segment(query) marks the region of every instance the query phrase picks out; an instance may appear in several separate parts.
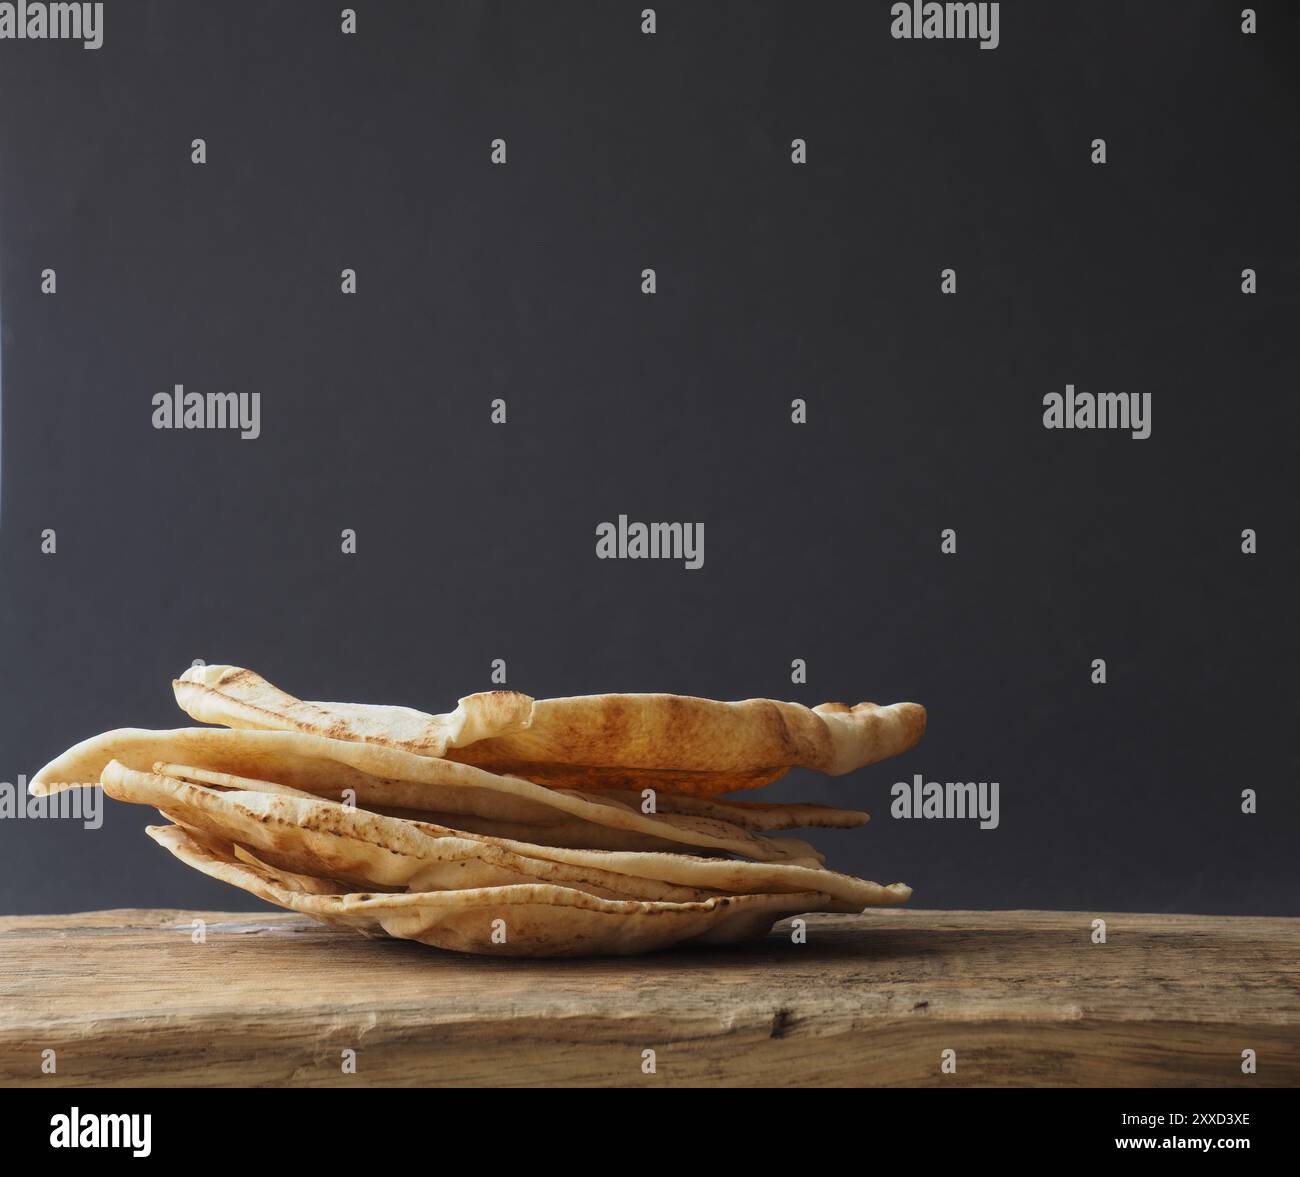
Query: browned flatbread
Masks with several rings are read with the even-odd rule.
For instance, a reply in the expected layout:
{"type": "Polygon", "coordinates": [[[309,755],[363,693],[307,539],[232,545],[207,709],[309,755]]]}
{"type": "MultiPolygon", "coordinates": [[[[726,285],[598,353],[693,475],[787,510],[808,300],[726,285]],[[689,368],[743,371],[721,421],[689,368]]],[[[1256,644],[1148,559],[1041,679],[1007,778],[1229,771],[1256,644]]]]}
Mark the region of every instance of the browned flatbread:
{"type": "Polygon", "coordinates": [[[853,828],[869,820],[865,813],[817,805],[737,801],[718,794],[763,785],[797,765],[836,775],[912,748],[925,729],[925,709],[913,703],[804,706],[765,699],[724,702],[670,695],[605,695],[539,700],[508,690],[465,696],[453,712],[437,716],[403,707],[302,701],[240,667],[201,665],[172,683],[178,703],[193,718],[226,727],[109,731],[73,746],[34,775],[28,788],[35,796],[98,783],[116,799],[153,806],[175,824],[148,832],[181,861],[276,904],[374,936],[395,936],[464,952],[533,956],[637,953],[680,943],[728,943],[763,935],[777,919],[807,911],[851,912],[907,901],[912,891],[900,882],[886,886],[823,869],[824,857],[804,840],[769,833],[805,826],[853,828]]]}
{"type": "MultiPolygon", "coordinates": [[[[238,844],[229,843],[229,848],[234,858],[273,878],[288,890],[315,895],[340,895],[350,893],[352,888],[340,880],[297,874],[276,868],[262,861],[238,844]]],[[[189,826],[178,820],[175,825],[201,840],[209,837],[202,830],[189,826]]],[[[393,888],[393,893],[399,893],[402,888],[393,888]]]]}
{"type": "Polygon", "coordinates": [[[404,708],[300,701],[245,668],[207,666],[189,669],[173,685],[179,705],[196,720],[235,727],[298,731],[445,758],[548,785],[582,789],[654,789],[672,793],[710,795],[761,786],[799,765],[838,776],[914,747],[924,731],[926,715],[920,704],[826,704],[810,709],[798,704],[762,699],[729,702],[662,694],[613,694],[537,700],[509,691],[464,697],[454,713],[439,717],[404,708]]]}
{"type": "Polygon", "coordinates": [[[342,881],[354,889],[439,890],[545,882],[577,888],[602,897],[689,901],[705,898],[718,891],[603,870],[599,863],[581,859],[571,864],[527,855],[523,844],[503,844],[436,827],[418,825],[310,797],[246,790],[223,790],[153,773],[139,773],[113,761],[101,777],[105,793],[119,800],[154,806],[174,823],[234,842],[274,868],[302,877],[342,881]]]}
{"type": "Polygon", "coordinates": [[[701,899],[715,893],[824,892],[838,905],[835,910],[857,912],[868,906],[906,902],[911,890],[902,884],[882,885],[817,867],[710,859],[681,854],[573,850],[490,837],[420,822],[410,822],[303,795],[267,790],[266,783],[224,776],[219,787],[129,769],[115,761],[106,766],[101,781],[106,793],[117,799],[156,807],[172,820],[237,843],[276,868],[314,877],[342,880],[356,885],[432,890],[548,881],[605,896],[679,901],[701,899]]]}
{"type": "Polygon", "coordinates": [[[925,709],[909,702],[890,706],[827,704],[811,709],[796,704],[762,699],[728,702],[668,695],[601,695],[535,701],[529,726],[447,750],[448,758],[553,785],[577,788],[652,788],[666,792],[708,795],[764,785],[798,765],[836,776],[907,750],[918,741],[925,728],[925,709]]]}
{"type": "Polygon", "coordinates": [[[449,950],[490,955],[547,957],[638,954],[681,944],[722,944],[762,938],[780,918],[820,909],[830,898],[820,893],[722,895],[685,903],[604,899],[570,887],[534,884],[429,892],[324,894],[285,886],[282,873],[268,871],[237,857],[233,842],[174,826],[148,827],[147,834],[179,859],[211,877],[232,884],[268,902],[329,923],[350,927],[366,935],[410,939],[449,950]]]}
{"type": "MultiPolygon", "coordinates": [[[[755,832],[766,832],[802,828],[859,828],[870,821],[868,813],[818,804],[797,802],[776,803],[743,801],[717,796],[682,794],[655,790],[654,799],[654,812],[699,816],[721,820],[755,832]]],[[[597,796],[638,808],[643,808],[644,791],[602,789],[597,796]]]]}
{"type": "Polygon", "coordinates": [[[650,814],[602,795],[552,789],[515,777],[501,776],[467,765],[375,744],[333,739],[306,733],[207,728],[165,730],[119,729],[82,741],[39,770],[29,783],[29,791],[38,796],[72,786],[97,784],[106,765],[114,759],[135,770],[148,770],[156,763],[188,764],[207,770],[272,781],[333,799],[342,799],[343,790],[351,790],[357,804],[365,808],[390,807],[462,812],[494,821],[531,824],[539,818],[561,821],[573,832],[581,822],[593,827],[593,840],[586,845],[635,848],[635,841],[667,842],[711,852],[733,853],[758,860],[818,865],[824,857],[807,843],[794,837],[761,835],[717,818],[667,812],[650,814]],[[619,841],[602,842],[599,829],[619,832],[619,841]],[[635,835],[631,843],[622,835],[635,835]]]}
{"type": "Polygon", "coordinates": [[[513,691],[491,691],[464,697],[452,714],[430,715],[406,707],[363,704],[308,703],[283,692],[252,671],[234,667],[215,665],[191,667],[172,683],[178,705],[195,719],[241,729],[295,731],[363,743],[373,743],[427,756],[441,757],[452,747],[528,726],[533,700],[513,691]]]}

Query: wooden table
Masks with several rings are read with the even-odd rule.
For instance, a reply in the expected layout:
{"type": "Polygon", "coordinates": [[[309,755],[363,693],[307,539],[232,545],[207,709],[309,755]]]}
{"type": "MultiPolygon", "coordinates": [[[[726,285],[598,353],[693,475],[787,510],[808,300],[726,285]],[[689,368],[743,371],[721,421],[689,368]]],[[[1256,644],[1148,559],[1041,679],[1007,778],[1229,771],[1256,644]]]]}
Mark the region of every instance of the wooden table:
{"type": "Polygon", "coordinates": [[[1037,912],[940,912],[901,909],[856,916],[810,916],[807,944],[793,944],[786,924],[761,944],[735,950],[678,951],[631,959],[528,961],[457,956],[405,942],[371,941],[288,914],[121,910],[68,916],[0,918],[0,1081],[7,1085],[269,1085],[560,1084],[612,1086],[807,1084],[956,1085],[1300,1085],[1300,919],[1107,914],[1107,943],[1092,943],[1093,914],[1037,912]],[[1256,1051],[1257,1074],[1242,1074],[1242,1051],[1256,1051]],[[56,1051],[57,1074],[41,1073],[45,1050],[56,1051]],[[193,942],[194,919],[206,922],[206,943],[193,942]],[[942,1070],[944,1051],[955,1051],[956,1073],[942,1070]],[[355,1051],[355,1074],[343,1071],[347,1051],[355,1051]]]}

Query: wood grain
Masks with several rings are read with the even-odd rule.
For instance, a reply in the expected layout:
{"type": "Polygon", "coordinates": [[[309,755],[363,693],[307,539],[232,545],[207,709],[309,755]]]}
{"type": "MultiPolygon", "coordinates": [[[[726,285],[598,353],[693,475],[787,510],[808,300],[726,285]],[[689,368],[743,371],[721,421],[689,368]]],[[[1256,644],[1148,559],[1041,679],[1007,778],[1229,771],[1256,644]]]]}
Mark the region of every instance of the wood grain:
{"type": "Polygon", "coordinates": [[[457,956],[405,942],[371,941],[288,914],[122,910],[68,916],[0,918],[0,1081],[8,1085],[719,1085],[1187,1085],[1296,1086],[1300,1079],[1300,919],[1107,914],[1108,943],[1091,943],[1092,914],[1033,912],[937,912],[902,909],[852,916],[808,916],[808,944],[793,944],[785,924],[761,944],[725,951],[678,951],[631,959],[528,961],[457,956]],[[58,1074],[41,1074],[42,1050],[56,1051],[58,1074]],[[941,1051],[956,1050],[957,1074],[941,1073],[941,1051]],[[1242,1074],[1242,1050],[1257,1052],[1257,1074],[1242,1074]],[[207,943],[192,942],[191,920],[206,920],[207,943]],[[356,1074],[342,1071],[342,1051],[356,1050],[356,1074]],[[656,1073],[642,1073],[644,1050],[655,1051],[656,1073]]]}

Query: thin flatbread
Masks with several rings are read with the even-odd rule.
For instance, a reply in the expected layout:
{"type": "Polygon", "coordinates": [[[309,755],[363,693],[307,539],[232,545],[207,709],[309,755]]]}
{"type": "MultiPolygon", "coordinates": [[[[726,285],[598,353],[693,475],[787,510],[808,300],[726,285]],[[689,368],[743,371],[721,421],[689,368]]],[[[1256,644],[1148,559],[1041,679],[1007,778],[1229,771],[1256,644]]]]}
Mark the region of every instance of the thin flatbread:
{"type": "Polygon", "coordinates": [[[533,699],[514,691],[490,691],[463,697],[454,713],[433,716],[407,707],[364,704],[313,703],[284,693],[251,670],[220,665],[190,667],[172,685],[177,704],[197,721],[242,729],[294,731],[363,743],[373,743],[426,756],[443,757],[450,748],[521,729],[530,723],[533,699]]]}
{"type": "MultiPolygon", "coordinates": [[[[724,797],[674,793],[656,790],[654,800],[656,812],[707,817],[728,822],[753,832],[767,832],[803,828],[858,828],[868,823],[871,817],[864,812],[804,802],[760,802],[740,801],[724,797]]],[[[642,806],[643,791],[606,789],[595,796],[635,807],[642,806]]]]}
{"type": "MultiPolygon", "coordinates": [[[[706,817],[727,822],[753,832],[807,828],[859,828],[870,820],[868,813],[809,803],[756,803],[658,792],[654,798],[655,812],[706,817]]],[[[587,798],[602,804],[615,802],[637,810],[643,803],[642,793],[608,790],[587,798]]],[[[443,825],[456,825],[455,821],[443,821],[441,817],[412,806],[385,805],[379,811],[443,825]]],[[[341,789],[313,793],[277,783],[263,782],[264,790],[290,794],[323,796],[335,800],[344,800],[341,789]]],[[[537,805],[530,814],[533,826],[544,827],[562,824],[559,816],[537,805]]],[[[154,764],[153,771],[219,784],[221,773],[191,777],[170,770],[185,767],[154,764]]],[[[416,786],[400,799],[421,800],[416,786]]],[[[388,793],[388,800],[399,799],[394,792],[388,793]]],[[[589,829],[591,823],[577,823],[589,829]]]]}
{"type": "MultiPolygon", "coordinates": [[[[601,850],[658,851],[683,851],[682,843],[608,826],[599,825],[578,819],[564,819],[543,823],[523,823],[481,818],[473,815],[443,813],[384,806],[369,806],[374,810],[388,815],[455,828],[468,832],[511,840],[536,842],[550,847],[601,850]]],[[[690,853],[704,855],[725,853],[704,847],[690,846],[690,853]]],[[[789,858],[781,861],[802,861],[811,865],[821,862],[822,858],[809,855],[805,858],[789,858]]]]}
{"type": "Polygon", "coordinates": [[[361,807],[388,806],[454,813],[462,811],[491,820],[530,823],[540,817],[587,822],[595,826],[710,851],[731,853],[761,861],[819,864],[824,857],[802,839],[759,835],[720,820],[686,814],[645,814],[616,800],[547,788],[519,778],[501,776],[470,766],[374,744],[335,739],[306,733],[210,728],[187,728],[164,731],[119,728],[81,742],[35,773],[28,790],[37,796],[69,787],[97,784],[106,765],[114,759],[137,771],[148,771],[157,762],[184,764],[282,784],[339,800],[349,788],[361,807]]]}
{"type": "Polygon", "coordinates": [[[463,831],[393,818],[317,799],[256,790],[259,783],[227,777],[222,788],[131,770],[114,761],[105,768],[101,784],[110,797],[156,807],[172,819],[238,843],[275,867],[306,875],[339,879],[366,886],[404,886],[418,890],[500,885],[518,882],[554,882],[605,896],[678,901],[701,899],[713,893],[824,892],[838,904],[835,910],[859,912],[867,906],[905,903],[911,892],[903,883],[886,886],[819,868],[701,858],[682,854],[607,852],[569,850],[468,834],[463,831]]]}
{"type": "Polygon", "coordinates": [[[728,702],[661,694],[610,694],[534,701],[531,722],[524,728],[447,750],[449,758],[559,787],[587,789],[656,789],[664,792],[707,796],[766,785],[797,765],[838,776],[909,750],[925,732],[925,708],[911,702],[890,705],[826,703],[811,709],[798,704],[765,699],[728,702]]]}
{"type": "Polygon", "coordinates": [[[575,887],[603,897],[685,901],[702,899],[715,892],[612,873],[583,863],[574,865],[532,857],[487,841],[459,836],[458,831],[427,828],[323,800],[263,792],[222,790],[152,773],[139,773],[113,761],[103,772],[103,790],[114,799],[154,806],[173,822],[229,841],[250,851],[259,861],[297,876],[335,880],[364,888],[439,890],[536,883],[575,887]]]}
{"type": "Polygon", "coordinates": [[[728,702],[664,694],[610,694],[536,700],[508,691],[465,697],[452,717],[427,715],[411,709],[303,701],[276,688],[251,670],[226,666],[208,666],[189,669],[173,685],[178,704],[195,719],[234,727],[299,731],[437,756],[553,786],[578,789],[641,789],[706,796],[766,785],[796,765],[839,776],[914,747],[925,730],[926,710],[914,702],[889,705],[827,703],[811,709],[799,704],[763,699],[728,702]],[[486,722],[461,723],[453,740],[447,736],[450,718],[482,712],[492,717],[486,722]]]}
{"type": "MultiPolygon", "coordinates": [[[[544,821],[517,822],[487,819],[464,813],[457,814],[376,804],[372,801],[363,807],[387,816],[516,841],[535,842],[554,847],[643,851],[680,851],[680,843],[635,832],[600,825],[550,811],[544,821]]],[[[156,774],[231,789],[241,788],[307,798],[331,800],[347,803],[340,790],[322,790],[316,793],[272,782],[188,766],[156,762],[151,769],[156,774]]],[[[696,853],[706,852],[697,846],[696,853]]]]}
{"type": "Polygon", "coordinates": [[[681,944],[726,944],[761,938],[782,918],[819,909],[829,898],[821,893],[716,896],[699,902],[682,903],[606,900],[572,888],[536,884],[426,893],[324,895],[299,892],[286,887],[274,875],[236,858],[232,844],[173,826],[147,827],[148,835],[183,862],[209,876],[242,889],[266,902],[371,936],[385,935],[459,952],[498,956],[557,957],[639,954],[681,944]]]}
{"type": "MultiPolygon", "coordinates": [[[[337,895],[350,893],[351,888],[343,881],[296,874],[276,868],[258,859],[239,844],[229,844],[234,858],[271,876],[288,889],[302,893],[320,895],[337,895]]],[[[177,826],[201,838],[205,836],[201,830],[194,830],[177,821],[177,826]]]]}

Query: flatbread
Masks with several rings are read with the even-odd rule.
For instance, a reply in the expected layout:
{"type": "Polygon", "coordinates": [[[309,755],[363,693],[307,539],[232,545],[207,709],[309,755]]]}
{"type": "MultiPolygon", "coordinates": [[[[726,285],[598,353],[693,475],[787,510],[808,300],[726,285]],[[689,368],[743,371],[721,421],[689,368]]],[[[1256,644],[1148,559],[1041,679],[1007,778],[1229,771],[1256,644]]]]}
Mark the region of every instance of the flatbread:
{"type": "MultiPolygon", "coordinates": [[[[740,801],[727,798],[675,793],[656,790],[654,800],[656,812],[701,816],[722,820],[754,832],[764,832],[802,828],[858,828],[868,823],[870,816],[864,812],[802,802],[781,803],[740,801]]],[[[604,789],[596,796],[608,800],[616,800],[635,808],[642,808],[643,791],[604,789]]]]}
{"type": "MultiPolygon", "coordinates": [[[[547,835],[536,839],[551,845],[588,846],[593,837],[604,844],[589,846],[594,849],[660,849],[674,845],[670,841],[593,826],[590,822],[565,820],[564,816],[537,806],[530,822],[493,820],[396,805],[378,805],[372,802],[364,807],[390,815],[529,841],[529,830],[547,835]]],[[[811,827],[832,828],[857,828],[869,822],[869,814],[813,804],[793,803],[748,803],[670,794],[655,795],[656,812],[702,816],[724,821],[753,832],[811,827]]],[[[235,788],[222,779],[230,774],[156,762],[153,772],[235,788]]],[[[346,802],[342,789],[321,789],[316,793],[264,780],[256,786],[264,791],[303,796],[319,796],[346,802]]],[[[601,803],[617,802],[632,809],[642,808],[642,794],[607,790],[587,799],[601,803]]]]}
{"type": "Polygon", "coordinates": [[[317,799],[255,790],[259,782],[242,782],[227,776],[225,789],[131,770],[114,761],[107,766],[101,779],[105,792],[117,799],[155,806],[173,820],[243,845],[272,866],[302,874],[343,880],[366,886],[403,886],[418,890],[504,885],[520,882],[554,882],[604,896],[679,901],[703,899],[716,892],[741,893],[821,891],[831,897],[839,911],[860,912],[865,906],[905,903],[911,890],[900,883],[888,887],[819,868],[700,858],[682,854],[610,852],[570,850],[480,836],[425,823],[405,821],[317,799]]]}
{"type": "MultiPolygon", "coordinates": [[[[848,829],[865,825],[870,819],[868,813],[806,803],[756,803],[656,792],[653,812],[700,816],[728,822],[743,829],[757,832],[811,827],[848,829]]],[[[603,804],[613,802],[644,812],[643,795],[637,792],[606,790],[587,799],[603,804]]],[[[423,812],[414,806],[386,805],[379,810],[445,825],[456,825],[429,814],[440,811],[423,812]]],[[[545,807],[535,806],[528,811],[534,826],[541,827],[562,824],[559,816],[545,807]]],[[[168,770],[185,767],[154,764],[155,772],[219,784],[222,773],[204,771],[202,775],[193,776],[168,770]]],[[[388,791],[387,800],[421,800],[420,786],[416,785],[399,795],[396,789],[388,791]]],[[[311,791],[264,781],[264,790],[309,796],[311,791]]],[[[331,790],[321,789],[316,795],[344,801],[342,788],[331,790]]]]}
{"type": "MultiPolygon", "coordinates": [[[[516,822],[486,819],[463,813],[455,814],[370,803],[362,807],[387,816],[511,840],[539,843],[555,847],[647,851],[679,851],[681,843],[597,824],[550,811],[546,821],[516,822]]],[[[244,788],[307,798],[319,798],[349,803],[338,790],[313,793],[274,782],[263,781],[187,766],[157,762],[151,767],[154,773],[193,782],[212,784],[226,788],[244,788]]],[[[695,848],[697,853],[705,852],[703,848],[695,848]]]]}
{"type": "Polygon", "coordinates": [[[782,776],[795,765],[838,776],[906,751],[917,743],[925,728],[925,709],[911,702],[885,706],[829,703],[810,709],[798,704],[762,699],[728,702],[661,694],[610,695],[535,700],[529,726],[447,750],[448,758],[559,787],[590,789],[654,788],[669,793],[711,795],[762,786],[782,776]]]}
{"type": "Polygon", "coordinates": [[[824,857],[803,840],[755,834],[728,822],[687,814],[645,814],[619,801],[536,785],[523,779],[498,775],[470,766],[387,747],[302,733],[208,728],[187,728],[164,731],[120,728],[80,742],[37,772],[28,787],[37,796],[72,786],[97,784],[106,765],[114,758],[133,770],[148,771],[157,762],[184,764],[281,784],[337,799],[349,788],[361,807],[388,806],[466,813],[491,820],[530,824],[540,817],[574,821],[694,848],[735,854],[761,861],[819,864],[824,857]]]}
{"type": "Polygon", "coordinates": [[[304,702],[276,688],[255,672],[230,666],[208,665],[188,668],[172,685],[180,708],[199,721],[244,729],[295,731],[364,743],[375,743],[427,756],[441,757],[451,748],[526,727],[530,721],[533,699],[513,691],[482,692],[463,698],[454,713],[433,716],[406,707],[304,702]]]}
{"type": "Polygon", "coordinates": [[[699,902],[679,903],[606,900],[572,888],[538,884],[437,892],[313,894],[292,890],[272,874],[236,858],[232,843],[171,826],[147,828],[148,835],[182,861],[205,874],[238,887],[270,903],[369,935],[387,935],[460,952],[504,956],[552,957],[638,954],[680,944],[722,944],[762,938],[777,920],[817,909],[829,898],[820,893],[716,896],[699,902]],[[503,932],[505,943],[494,942],[503,932]]]}
{"type": "Polygon", "coordinates": [[[451,716],[434,716],[404,708],[376,708],[355,704],[304,702],[276,688],[252,671],[227,665],[188,669],[173,685],[179,706],[197,720],[243,728],[297,731],[436,756],[549,785],[582,789],[654,789],[677,793],[708,795],[762,786],[798,765],[838,776],[914,747],[925,730],[926,710],[914,702],[890,705],[829,703],[810,709],[799,704],[762,699],[727,702],[663,694],[611,694],[537,700],[508,691],[467,696],[451,716]]]}
{"type": "MultiPolygon", "coordinates": [[[[575,819],[543,823],[521,823],[487,819],[474,816],[380,806],[370,806],[374,811],[411,820],[424,821],[473,833],[513,840],[533,842],[553,847],[581,849],[678,852],[683,850],[683,843],[575,819]]],[[[690,845],[690,852],[699,855],[720,855],[726,852],[690,845]]],[[[800,861],[813,866],[823,861],[820,856],[789,858],[780,861],[800,861]]]]}
{"type": "MultiPolygon", "coordinates": [[[[338,880],[302,875],[278,869],[262,861],[238,844],[230,844],[234,858],[268,875],[288,889],[302,893],[320,895],[337,895],[349,893],[352,889],[345,883],[338,880]]],[[[175,824],[198,838],[208,837],[202,831],[185,826],[182,821],[175,824]]]]}
{"type": "Polygon", "coordinates": [[[489,842],[459,836],[456,831],[427,828],[331,802],[264,792],[225,791],[152,773],[139,773],[112,761],[101,777],[105,793],[118,800],[154,806],[172,821],[245,847],[260,861],[295,875],[335,880],[363,888],[445,890],[544,882],[573,887],[604,897],[682,901],[706,898],[711,893],[602,871],[597,868],[535,859],[489,842]]]}

